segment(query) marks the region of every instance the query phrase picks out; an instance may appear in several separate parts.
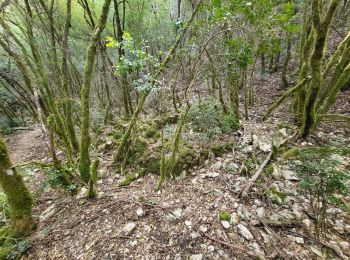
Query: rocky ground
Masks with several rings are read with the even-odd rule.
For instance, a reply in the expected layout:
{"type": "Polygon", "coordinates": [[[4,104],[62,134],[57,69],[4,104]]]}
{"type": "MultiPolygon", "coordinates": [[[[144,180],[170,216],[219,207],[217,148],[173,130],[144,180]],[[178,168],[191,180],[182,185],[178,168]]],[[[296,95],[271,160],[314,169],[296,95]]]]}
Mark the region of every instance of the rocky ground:
{"type": "MultiPolygon", "coordinates": [[[[274,124],[245,124],[245,132],[239,142],[239,147],[219,158],[212,158],[188,174],[168,183],[161,192],[154,191],[159,176],[148,175],[126,188],[117,186],[123,176],[110,172],[103,173],[103,178],[99,180],[100,198],[95,200],[89,200],[80,195],[72,196],[60,190],[45,189],[37,198],[35,212],[40,221],[38,231],[28,238],[33,247],[23,259],[206,259],[279,259],[322,259],[326,257],[348,259],[350,250],[349,246],[350,222],[347,214],[338,209],[334,209],[328,214],[338,214],[338,220],[327,242],[322,242],[313,236],[313,225],[307,199],[298,192],[298,178],[281,160],[278,164],[281,175],[275,174],[254,186],[249,197],[244,200],[240,198],[239,194],[250,176],[239,174],[242,162],[253,150],[263,159],[269,151],[270,137],[278,131],[274,124]],[[287,196],[282,203],[275,203],[276,198],[267,194],[271,186],[287,196]],[[221,221],[219,215],[223,212],[230,212],[231,218],[221,221]]],[[[20,136],[33,136],[33,131],[17,135],[20,136]]],[[[34,190],[32,178],[27,178],[34,190]]],[[[12,151],[16,152],[16,147],[12,145],[12,151]]],[[[286,130],[282,129],[280,134],[285,134],[286,130]]],[[[40,170],[34,170],[38,175],[40,170]]]]}
{"type": "MultiPolygon", "coordinates": [[[[155,191],[159,176],[152,173],[139,179],[128,187],[122,187],[118,185],[124,177],[107,166],[112,154],[104,154],[98,183],[99,199],[90,200],[84,197],[84,189],[77,195],[72,195],[61,189],[52,189],[45,184],[46,174],[37,166],[25,167],[25,178],[36,197],[35,214],[39,221],[39,228],[28,239],[32,247],[23,259],[190,259],[194,260],[207,259],[350,259],[350,223],[349,214],[338,208],[331,208],[328,213],[331,219],[336,219],[328,238],[321,240],[314,237],[314,226],[308,198],[300,191],[298,175],[290,167],[289,162],[279,159],[275,162],[272,174],[262,176],[254,185],[248,197],[244,199],[239,195],[251,176],[258,168],[257,164],[247,165],[254,154],[260,164],[270,152],[272,138],[277,135],[283,138],[290,137],[295,130],[290,124],[291,120],[286,115],[287,106],[283,106],[268,122],[261,122],[260,117],[277,92],[271,86],[278,86],[279,74],[267,79],[260,78],[258,91],[259,101],[258,109],[250,111],[251,120],[244,123],[233,150],[219,157],[211,157],[203,164],[184,174],[175,180],[167,182],[162,191],[155,191]],[[250,168],[247,172],[241,169],[245,167],[250,168]]],[[[39,128],[35,126],[34,130],[20,132],[7,137],[12,157],[16,164],[32,161],[46,161],[47,153],[39,128]]],[[[306,142],[293,138],[287,142],[287,147],[298,146],[305,147],[333,142],[345,146],[350,146],[349,131],[336,124],[328,124],[306,142]]],[[[348,94],[344,92],[339,107],[343,113],[349,110],[348,94]]],[[[344,163],[349,163],[348,158],[343,158],[344,163]]]]}

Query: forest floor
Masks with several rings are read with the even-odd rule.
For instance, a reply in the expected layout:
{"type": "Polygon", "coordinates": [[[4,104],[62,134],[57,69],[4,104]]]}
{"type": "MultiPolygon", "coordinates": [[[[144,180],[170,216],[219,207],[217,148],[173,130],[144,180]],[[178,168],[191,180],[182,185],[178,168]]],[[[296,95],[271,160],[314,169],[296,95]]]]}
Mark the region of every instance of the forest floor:
{"type": "MultiPolygon", "coordinates": [[[[233,151],[220,157],[210,159],[187,174],[167,183],[161,192],[154,191],[159,177],[151,174],[139,179],[128,187],[118,186],[122,176],[105,168],[106,172],[98,182],[100,199],[90,200],[78,195],[70,195],[64,190],[48,188],[45,184],[45,176],[40,168],[33,168],[25,173],[25,178],[34,192],[36,200],[35,213],[39,220],[39,229],[27,239],[33,246],[23,259],[209,259],[257,259],[303,259],[322,259],[328,256],[333,259],[350,259],[350,220],[348,214],[334,207],[328,215],[337,214],[337,220],[327,242],[322,242],[313,236],[313,225],[307,198],[298,192],[298,179],[287,163],[281,160],[276,163],[281,172],[280,176],[265,177],[265,181],[256,183],[247,199],[240,198],[239,193],[245,185],[250,176],[239,174],[242,161],[254,149],[262,162],[267,155],[272,137],[277,131],[284,135],[295,131],[294,127],[280,128],[281,123],[288,124],[291,119],[284,116],[283,109],[266,122],[261,122],[261,111],[251,111],[252,120],[242,123],[242,135],[237,138],[237,145],[233,151]],[[266,193],[272,186],[286,196],[280,205],[273,204],[266,193]],[[224,211],[232,213],[230,222],[220,221],[219,214],[224,211]],[[250,139],[255,135],[255,141],[250,139]]],[[[47,151],[38,126],[32,130],[20,132],[7,137],[13,161],[17,164],[33,161],[47,161],[47,151]]],[[[290,145],[308,146],[319,145],[325,142],[340,142],[345,146],[350,146],[349,130],[343,130],[335,125],[326,129],[321,129],[307,141],[292,140],[290,145]]],[[[273,86],[278,86],[278,76],[259,81],[260,110],[264,110],[278,92],[273,86]]],[[[338,109],[349,111],[349,92],[343,94],[338,109]]]]}

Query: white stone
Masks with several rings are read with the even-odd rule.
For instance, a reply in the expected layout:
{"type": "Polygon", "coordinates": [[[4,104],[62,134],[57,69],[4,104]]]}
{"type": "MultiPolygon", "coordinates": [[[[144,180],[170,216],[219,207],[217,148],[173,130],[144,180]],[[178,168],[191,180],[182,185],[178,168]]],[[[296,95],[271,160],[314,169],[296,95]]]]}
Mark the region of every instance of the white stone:
{"type": "Polygon", "coordinates": [[[130,235],[135,228],[136,228],[136,224],[133,222],[129,222],[131,223],[126,224],[123,229],[124,234],[126,235],[130,235]]]}
{"type": "Polygon", "coordinates": [[[211,170],[216,171],[220,170],[223,166],[222,162],[218,161],[216,163],[211,166],[211,170]]]}
{"type": "Polygon", "coordinates": [[[256,206],[261,206],[261,201],[257,199],[256,200],[255,198],[254,203],[256,206]]]}
{"type": "Polygon", "coordinates": [[[80,199],[85,197],[87,194],[88,190],[84,187],[83,188],[82,187],[76,197],[76,199],[80,199]]]}
{"type": "Polygon", "coordinates": [[[144,216],[144,212],[142,208],[138,208],[136,211],[137,216],[140,217],[144,216]]]}
{"type": "Polygon", "coordinates": [[[211,245],[207,247],[207,250],[210,252],[214,252],[215,251],[215,247],[212,245],[211,245]]]}
{"type": "Polygon", "coordinates": [[[350,250],[350,246],[349,242],[343,241],[339,242],[338,241],[339,246],[346,252],[349,252],[350,250]]]}
{"type": "Polygon", "coordinates": [[[224,220],[220,222],[222,223],[221,224],[225,229],[229,229],[230,227],[230,223],[228,221],[224,220]]]}
{"type": "Polygon", "coordinates": [[[6,170],[6,174],[9,176],[13,176],[14,174],[13,168],[12,170],[11,168],[6,170]]]}
{"type": "Polygon", "coordinates": [[[265,211],[264,207],[261,207],[257,209],[257,214],[259,217],[260,218],[264,218],[265,216],[265,211]]]}
{"type": "Polygon", "coordinates": [[[286,236],[290,239],[290,240],[299,244],[304,244],[304,239],[301,237],[297,237],[289,235],[286,236]]]}
{"type": "Polygon", "coordinates": [[[187,220],[186,222],[185,220],[185,225],[190,228],[191,228],[192,224],[192,222],[187,220]]]}
{"type": "Polygon", "coordinates": [[[174,258],[174,260],[181,260],[182,259],[180,254],[176,254],[174,258]]]}
{"type": "Polygon", "coordinates": [[[203,254],[195,254],[197,255],[192,255],[190,256],[190,260],[202,260],[203,258],[203,254]]]}
{"type": "Polygon", "coordinates": [[[288,169],[283,169],[282,172],[283,178],[286,180],[297,181],[300,179],[297,177],[295,172],[288,169]]]}
{"type": "Polygon", "coordinates": [[[206,231],[207,233],[208,228],[205,226],[200,226],[200,228],[199,228],[201,232],[205,233],[206,231]]]}
{"type": "Polygon", "coordinates": [[[237,212],[236,214],[235,212],[231,214],[230,224],[235,225],[239,223],[240,221],[239,216],[238,218],[237,212]]]}
{"type": "Polygon", "coordinates": [[[306,227],[310,227],[311,223],[312,222],[308,219],[305,219],[301,221],[305,224],[306,227]]]}
{"type": "Polygon", "coordinates": [[[201,236],[198,232],[192,232],[190,235],[192,239],[195,239],[201,236]]]}
{"type": "Polygon", "coordinates": [[[205,176],[209,178],[215,178],[219,176],[220,174],[217,172],[210,172],[205,175],[205,176]]]}
{"type": "Polygon", "coordinates": [[[238,231],[242,236],[248,240],[252,240],[254,238],[250,231],[244,226],[241,224],[239,224],[237,225],[238,231]]]}

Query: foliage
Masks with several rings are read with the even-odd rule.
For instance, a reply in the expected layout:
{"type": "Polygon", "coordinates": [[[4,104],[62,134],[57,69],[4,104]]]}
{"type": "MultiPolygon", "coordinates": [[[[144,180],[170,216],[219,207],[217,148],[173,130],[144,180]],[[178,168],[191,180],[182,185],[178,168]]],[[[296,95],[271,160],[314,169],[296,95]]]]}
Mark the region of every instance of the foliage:
{"type": "Polygon", "coordinates": [[[123,35],[123,39],[121,43],[117,41],[111,37],[107,37],[106,42],[107,47],[117,48],[121,48],[125,54],[120,57],[116,64],[115,69],[116,67],[116,73],[125,74],[129,74],[133,72],[141,72],[145,70],[147,64],[152,64],[157,63],[152,55],[148,54],[146,50],[149,47],[143,43],[141,48],[136,48],[134,40],[130,33],[124,31],[123,35]]]}
{"type": "Polygon", "coordinates": [[[311,152],[307,151],[299,152],[297,159],[299,160],[294,161],[294,167],[298,172],[300,179],[300,186],[309,196],[311,206],[317,222],[315,231],[317,236],[325,234],[325,233],[329,227],[328,222],[327,210],[330,205],[340,207],[344,205],[341,199],[342,194],[348,196],[349,192],[348,182],[350,179],[350,171],[344,164],[343,157],[333,154],[326,153],[321,151],[319,152],[311,152]]]}
{"type": "Polygon", "coordinates": [[[55,167],[48,166],[44,168],[46,175],[45,181],[45,185],[52,188],[63,188],[70,192],[75,192],[78,186],[73,183],[67,183],[67,170],[62,168],[60,169],[55,168],[55,167]]]}
{"type": "Polygon", "coordinates": [[[18,239],[20,240],[8,238],[0,248],[0,259],[12,260],[16,260],[21,259],[21,258],[32,246],[28,241],[23,239],[18,239]]]}
{"type": "Polygon", "coordinates": [[[4,193],[0,192],[0,210],[3,216],[3,219],[6,219],[9,215],[9,207],[6,195],[4,193]]]}
{"type": "Polygon", "coordinates": [[[227,134],[231,134],[237,130],[238,124],[238,120],[232,112],[225,114],[222,110],[221,106],[219,102],[212,100],[201,102],[192,106],[188,114],[188,120],[191,124],[194,131],[199,132],[205,132],[209,137],[213,137],[220,133],[227,134]]]}

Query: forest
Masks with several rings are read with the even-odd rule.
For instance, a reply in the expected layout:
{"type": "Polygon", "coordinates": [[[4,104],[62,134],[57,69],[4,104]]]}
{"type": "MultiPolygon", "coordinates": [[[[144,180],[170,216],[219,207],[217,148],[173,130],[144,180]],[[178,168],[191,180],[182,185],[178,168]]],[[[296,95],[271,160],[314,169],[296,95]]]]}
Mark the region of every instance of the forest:
{"type": "Polygon", "coordinates": [[[169,260],[244,259],[350,259],[350,0],[0,0],[0,259],[164,259],[169,260]]]}

